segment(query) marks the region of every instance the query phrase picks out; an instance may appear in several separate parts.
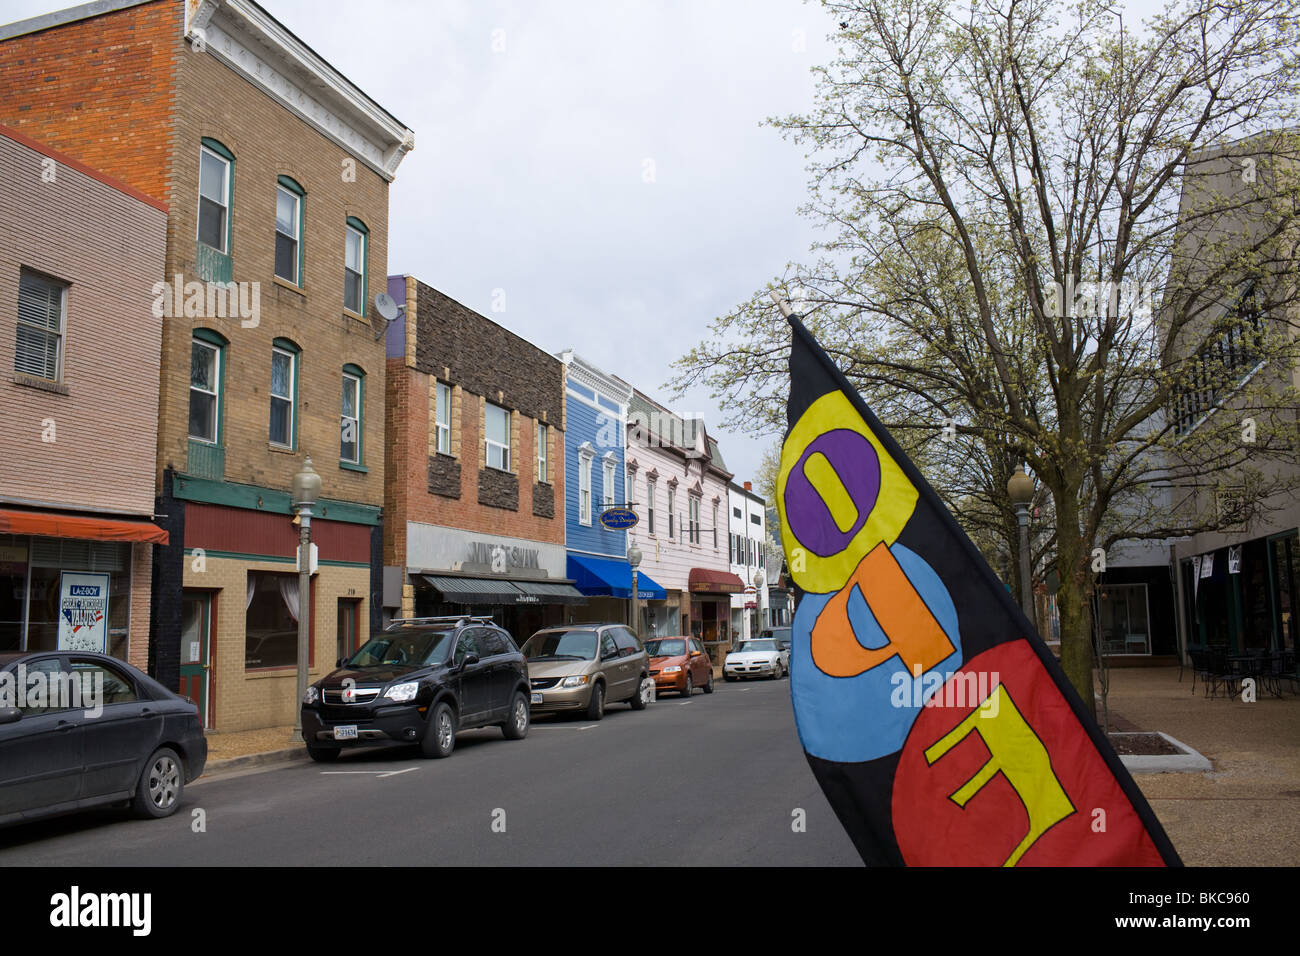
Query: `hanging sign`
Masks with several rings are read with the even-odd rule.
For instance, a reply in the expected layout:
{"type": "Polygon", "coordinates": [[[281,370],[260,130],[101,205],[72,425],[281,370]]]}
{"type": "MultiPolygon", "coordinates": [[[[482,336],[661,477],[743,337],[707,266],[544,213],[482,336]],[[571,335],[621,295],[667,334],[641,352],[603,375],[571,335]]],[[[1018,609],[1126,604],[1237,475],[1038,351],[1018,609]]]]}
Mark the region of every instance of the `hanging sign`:
{"type": "Polygon", "coordinates": [[[1228,547],[1228,574],[1236,574],[1240,573],[1241,563],[1241,557],[1242,545],[1228,547]]]}

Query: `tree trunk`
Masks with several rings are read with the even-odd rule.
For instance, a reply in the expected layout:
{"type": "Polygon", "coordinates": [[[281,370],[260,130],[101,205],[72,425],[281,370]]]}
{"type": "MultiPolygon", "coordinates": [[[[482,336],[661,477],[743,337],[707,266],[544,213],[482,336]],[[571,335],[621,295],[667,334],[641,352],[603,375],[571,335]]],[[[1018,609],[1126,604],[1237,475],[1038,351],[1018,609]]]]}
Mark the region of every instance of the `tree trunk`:
{"type": "Polygon", "coordinates": [[[1056,497],[1058,561],[1060,583],[1057,598],[1060,623],[1061,663],[1068,678],[1081,697],[1086,709],[1095,719],[1096,713],[1093,680],[1093,652],[1091,636],[1091,599],[1092,581],[1090,565],[1091,558],[1080,535],[1078,501],[1075,489],[1069,489],[1056,497]]]}

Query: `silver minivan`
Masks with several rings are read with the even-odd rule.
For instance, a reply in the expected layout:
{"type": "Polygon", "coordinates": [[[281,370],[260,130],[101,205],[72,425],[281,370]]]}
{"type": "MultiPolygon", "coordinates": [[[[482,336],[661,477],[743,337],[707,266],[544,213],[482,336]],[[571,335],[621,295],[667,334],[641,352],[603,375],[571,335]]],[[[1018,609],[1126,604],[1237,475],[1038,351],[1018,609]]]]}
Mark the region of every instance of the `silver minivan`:
{"type": "Polygon", "coordinates": [[[533,713],[571,712],[584,714],[587,719],[600,720],[608,703],[628,702],[634,710],[643,710],[654,696],[654,686],[648,674],[648,657],[638,637],[625,625],[610,623],[576,623],[550,627],[534,633],[523,646],[522,651],[527,661],[531,687],[531,709],[533,713]]]}

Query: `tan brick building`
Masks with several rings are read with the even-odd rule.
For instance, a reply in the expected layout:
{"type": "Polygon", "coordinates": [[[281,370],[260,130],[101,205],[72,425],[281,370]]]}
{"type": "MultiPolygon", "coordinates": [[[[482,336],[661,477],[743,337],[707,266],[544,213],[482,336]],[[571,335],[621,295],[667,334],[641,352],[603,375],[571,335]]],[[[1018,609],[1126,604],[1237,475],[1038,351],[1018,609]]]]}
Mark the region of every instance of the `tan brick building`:
{"type": "Polygon", "coordinates": [[[157,428],[157,376],[162,320],[153,314],[150,288],[164,265],[167,206],[20,133],[0,125],[0,651],[80,648],[108,652],[143,668],[148,657],[153,542],[167,542],[168,534],[152,523],[154,504],[153,460],[157,428]],[[90,588],[91,625],[73,630],[70,614],[78,604],[73,588],[90,588]]]}
{"type": "Polygon", "coordinates": [[[291,723],[296,709],[297,540],[289,497],[290,481],[309,455],[324,484],[312,528],[319,561],[310,596],[313,678],[378,625],[384,492],[384,324],[370,305],[387,272],[388,184],[413,140],[411,132],[256,4],[235,0],[121,0],[92,4],[0,28],[0,119],[73,154],[168,204],[166,263],[149,288],[163,318],[155,468],[157,521],[172,537],[156,553],[149,672],[197,699],[210,729],[235,730],[291,723]]]}
{"type": "Polygon", "coordinates": [[[389,278],[388,291],[405,311],[389,328],[387,340],[387,470],[390,476],[385,503],[385,614],[398,617],[469,613],[491,615],[521,642],[542,625],[564,621],[566,608],[586,601],[566,577],[564,444],[565,422],[563,366],[556,358],[411,276],[389,278]]]}

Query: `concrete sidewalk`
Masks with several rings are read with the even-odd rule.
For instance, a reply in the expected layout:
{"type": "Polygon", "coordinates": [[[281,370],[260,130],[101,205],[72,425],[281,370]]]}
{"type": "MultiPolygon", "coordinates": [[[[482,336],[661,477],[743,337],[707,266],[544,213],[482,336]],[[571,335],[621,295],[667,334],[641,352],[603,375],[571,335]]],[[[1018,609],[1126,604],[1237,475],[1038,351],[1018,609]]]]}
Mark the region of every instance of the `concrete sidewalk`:
{"type": "Polygon", "coordinates": [[[204,775],[208,775],[296,757],[307,758],[303,743],[294,739],[292,726],[228,733],[217,733],[211,732],[207,733],[208,757],[204,775]]]}
{"type": "Polygon", "coordinates": [[[1140,730],[1165,732],[1209,758],[1214,768],[1212,772],[1134,775],[1186,866],[1294,866],[1300,863],[1300,697],[1288,695],[1282,700],[1262,696],[1256,703],[1244,703],[1238,698],[1205,699],[1200,682],[1191,694],[1191,669],[1185,669],[1180,683],[1177,667],[1111,669],[1110,708],[1140,730]]]}

